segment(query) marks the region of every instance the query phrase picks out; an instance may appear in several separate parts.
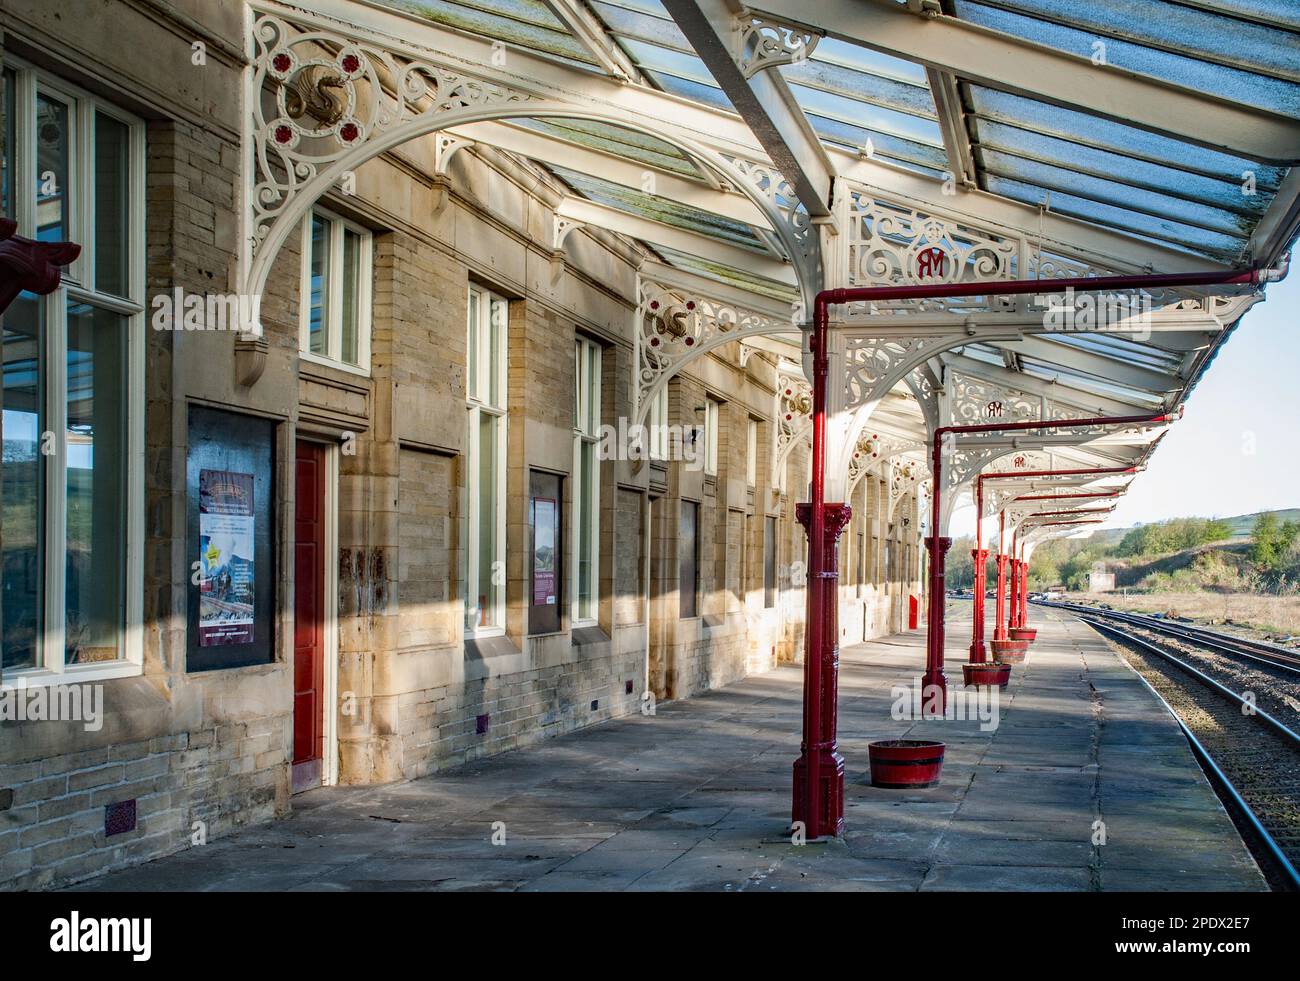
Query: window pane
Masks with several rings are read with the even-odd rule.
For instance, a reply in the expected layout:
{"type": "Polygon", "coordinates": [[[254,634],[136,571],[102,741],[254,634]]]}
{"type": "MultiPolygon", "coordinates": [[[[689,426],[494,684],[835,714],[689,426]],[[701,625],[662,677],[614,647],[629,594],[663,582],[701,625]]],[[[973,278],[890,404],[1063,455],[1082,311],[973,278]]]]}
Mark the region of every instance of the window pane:
{"type": "Polygon", "coordinates": [[[127,318],[85,305],[71,305],[68,312],[67,392],[66,617],[66,664],[118,659],[119,638],[124,628],[125,595],[127,431],[127,318]]]}
{"type": "Polygon", "coordinates": [[[361,262],[362,240],[360,235],[349,230],[344,230],[342,301],[341,347],[340,360],[355,366],[359,365],[359,339],[361,279],[361,262]]]}
{"type": "Polygon", "coordinates": [[[680,505],[679,552],[679,612],[681,618],[691,618],[697,616],[697,572],[698,542],[697,533],[698,503],[683,500],[680,505]]]}
{"type": "Polygon", "coordinates": [[[96,288],[104,292],[119,295],[127,295],[128,224],[127,209],[129,152],[128,129],[123,123],[101,113],[95,113],[95,159],[94,163],[95,201],[94,252],[96,288]]]}
{"type": "Polygon", "coordinates": [[[489,348],[487,353],[488,375],[488,384],[487,403],[495,407],[502,408],[502,394],[499,390],[502,371],[502,362],[507,316],[507,305],[505,301],[493,297],[490,303],[489,348]]]}
{"type": "Polygon", "coordinates": [[[330,222],[313,215],[309,262],[310,287],[309,328],[308,350],[312,353],[323,355],[328,354],[329,256],[330,222]]]}
{"type": "Polygon", "coordinates": [[[758,423],[751,418],[748,422],[747,443],[747,486],[752,487],[757,486],[757,458],[758,436],[758,423]]]}
{"type": "Polygon", "coordinates": [[[37,95],[37,163],[36,186],[37,214],[37,239],[44,241],[61,241],[69,239],[70,192],[69,167],[70,141],[69,110],[66,104],[42,94],[37,95]]]}
{"type": "Polygon", "coordinates": [[[480,308],[483,301],[481,293],[471,290],[469,297],[467,328],[467,398],[477,398],[479,393],[478,358],[480,318],[480,308]]]}
{"type": "Polygon", "coordinates": [[[42,582],[44,534],[45,458],[41,452],[41,435],[45,429],[44,395],[45,333],[43,326],[43,302],[24,292],[11,305],[3,317],[3,466],[0,482],[3,494],[3,512],[0,516],[0,553],[3,563],[0,573],[0,639],[3,645],[2,667],[8,669],[37,666],[37,645],[43,629],[43,595],[42,582]]]}
{"type": "Polygon", "coordinates": [[[764,543],[764,608],[771,608],[775,606],[776,582],[776,518],[770,516],[765,518],[764,543]]]}
{"type": "Polygon", "coordinates": [[[11,218],[15,217],[14,192],[16,149],[15,124],[15,73],[7,70],[0,73],[0,138],[0,214],[11,218]]]}
{"type": "Polygon", "coordinates": [[[494,583],[494,566],[497,561],[497,450],[500,419],[480,409],[479,427],[478,492],[479,496],[478,527],[478,571],[477,598],[480,626],[500,626],[499,609],[499,596],[501,587],[494,583]]]}
{"type": "Polygon", "coordinates": [[[595,435],[598,427],[599,411],[600,350],[598,346],[588,342],[585,346],[587,355],[587,370],[586,374],[587,396],[586,405],[587,417],[584,423],[587,435],[595,435]]]}
{"type": "Polygon", "coordinates": [[[582,619],[595,618],[593,585],[595,572],[593,559],[595,543],[592,534],[593,517],[595,510],[594,491],[595,443],[581,441],[579,448],[579,488],[578,513],[576,517],[579,536],[578,551],[578,617],[582,619]]]}
{"type": "Polygon", "coordinates": [[[582,399],[584,390],[583,371],[582,342],[577,340],[574,347],[574,364],[575,392],[572,407],[573,427],[576,432],[581,427],[582,407],[582,399]]]}

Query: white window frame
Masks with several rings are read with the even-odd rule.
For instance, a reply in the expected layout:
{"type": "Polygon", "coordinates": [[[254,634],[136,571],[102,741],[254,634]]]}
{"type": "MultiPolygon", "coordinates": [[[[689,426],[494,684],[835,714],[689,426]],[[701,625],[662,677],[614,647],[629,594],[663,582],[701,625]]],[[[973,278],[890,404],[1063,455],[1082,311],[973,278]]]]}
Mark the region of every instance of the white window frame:
{"type": "Polygon", "coordinates": [[[322,207],[315,207],[302,222],[300,293],[300,357],[309,361],[370,377],[373,264],[373,237],[370,230],[322,207]],[[324,355],[310,351],[312,225],[315,217],[326,221],[329,226],[328,296],[326,334],[327,350],[324,355]],[[344,245],[345,230],[358,235],[360,248],[357,291],[358,364],[354,365],[342,360],[342,333],[344,245]]]}
{"type": "Polygon", "coordinates": [[[704,438],[705,464],[704,469],[705,475],[716,476],[718,471],[718,433],[720,402],[709,395],[705,403],[704,438]]]}
{"type": "Polygon", "coordinates": [[[572,495],[570,594],[570,622],[572,627],[593,625],[598,622],[600,594],[600,463],[598,450],[601,400],[601,375],[603,367],[603,349],[599,344],[578,334],[575,338],[574,355],[575,377],[575,414],[572,495]],[[591,544],[590,567],[592,579],[591,616],[580,616],[579,576],[582,559],[580,552],[581,532],[585,523],[591,544]],[[580,470],[583,445],[591,446],[593,467],[591,505],[590,514],[582,515],[580,470]],[[596,370],[590,373],[587,367],[594,358],[596,370]]]}
{"type": "Polygon", "coordinates": [[[86,303],[127,317],[127,428],[125,563],[125,608],[119,660],[65,665],[66,619],[66,506],[67,456],[65,439],[53,440],[54,452],[47,457],[43,578],[44,625],[36,667],[6,669],[0,679],[5,685],[43,686],[80,683],[141,675],[143,670],[144,436],[145,321],[145,217],[146,211],[145,128],[142,120],[55,76],[8,55],[3,66],[14,71],[15,137],[23,152],[14,155],[14,204],[19,236],[36,237],[37,207],[33,191],[39,178],[36,135],[36,94],[48,94],[69,105],[69,182],[74,195],[65,212],[68,239],[83,244],[80,256],[63,272],[60,286],[42,299],[46,333],[46,431],[66,434],[67,312],[69,301],[86,303]],[[100,292],[95,288],[94,117],[98,112],[125,125],[128,131],[127,252],[127,292],[124,297],[100,292]]]}
{"type": "Polygon", "coordinates": [[[669,457],[668,406],[668,387],[665,385],[658,390],[651,401],[647,416],[649,458],[654,461],[667,461],[669,457]]]}
{"type": "Polygon", "coordinates": [[[747,488],[757,488],[758,463],[757,459],[758,445],[758,433],[759,421],[750,416],[747,421],[747,441],[746,474],[747,488]]]}
{"type": "MultiPolygon", "coordinates": [[[[479,578],[480,526],[478,496],[476,486],[481,452],[479,418],[485,413],[499,419],[495,473],[496,548],[493,561],[504,571],[506,558],[506,475],[508,430],[507,415],[508,321],[508,299],[481,287],[470,285],[467,311],[474,306],[471,299],[477,295],[478,333],[479,346],[471,360],[469,314],[466,323],[467,350],[466,371],[472,359],[477,369],[476,394],[472,394],[468,376],[466,380],[466,502],[465,605],[467,614],[469,598],[475,595],[479,578]],[[491,345],[492,311],[499,303],[502,314],[498,344],[498,362],[493,364],[490,357],[491,345]],[[494,369],[497,374],[497,404],[486,401],[494,369]]],[[[465,615],[465,638],[481,638],[505,635],[506,618],[505,585],[497,594],[489,625],[482,626],[465,615]]]]}

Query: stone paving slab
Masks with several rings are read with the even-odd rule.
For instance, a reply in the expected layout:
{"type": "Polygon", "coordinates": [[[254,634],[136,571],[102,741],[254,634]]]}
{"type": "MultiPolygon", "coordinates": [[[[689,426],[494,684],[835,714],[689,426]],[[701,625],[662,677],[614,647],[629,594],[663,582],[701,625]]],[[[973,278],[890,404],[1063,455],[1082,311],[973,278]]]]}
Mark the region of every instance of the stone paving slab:
{"type": "MultiPolygon", "coordinates": [[[[1266,884],[1171,718],[1130,670],[1091,629],[1056,611],[1034,610],[1040,637],[999,700],[998,725],[985,732],[978,717],[958,721],[893,719],[894,685],[911,685],[923,661],[923,636],[913,633],[846,648],[841,657],[840,749],[846,759],[846,833],[840,840],[793,845],[788,838],[791,767],[799,743],[801,672],[789,666],[687,701],[659,705],[656,716],[625,718],[419,780],[381,787],[321,789],[296,797],[291,817],[80,885],[81,890],[488,891],[620,891],[1263,890],[1266,884]],[[941,738],[947,747],[941,785],[913,792],[870,787],[866,744],[879,738],[941,738]]],[[[959,693],[970,607],[955,603],[948,648],[950,692],[959,693]]]]}

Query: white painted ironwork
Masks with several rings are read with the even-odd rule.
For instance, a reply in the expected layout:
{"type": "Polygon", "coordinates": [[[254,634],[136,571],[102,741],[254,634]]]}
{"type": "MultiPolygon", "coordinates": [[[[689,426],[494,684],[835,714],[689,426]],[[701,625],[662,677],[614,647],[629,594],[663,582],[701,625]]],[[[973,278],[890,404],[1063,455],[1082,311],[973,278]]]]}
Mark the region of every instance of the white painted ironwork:
{"type": "Polygon", "coordinates": [[[733,33],[735,40],[733,57],[745,78],[751,78],[760,71],[805,60],[811,55],[821,38],[819,33],[757,14],[747,13],[736,18],[733,33]]]}

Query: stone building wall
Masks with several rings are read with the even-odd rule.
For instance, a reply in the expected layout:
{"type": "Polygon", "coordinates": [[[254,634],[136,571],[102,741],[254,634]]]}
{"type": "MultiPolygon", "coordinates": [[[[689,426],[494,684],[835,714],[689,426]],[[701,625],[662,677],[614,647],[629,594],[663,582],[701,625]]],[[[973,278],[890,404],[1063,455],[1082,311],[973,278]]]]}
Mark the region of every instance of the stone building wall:
{"type": "MultiPolygon", "coordinates": [[[[144,654],[141,673],[104,682],[105,725],[96,733],[65,724],[0,722],[0,888],[42,888],[201,844],[240,826],[285,815],[292,809],[295,441],[306,437],[337,448],[336,676],[330,712],[339,784],[370,784],[416,777],[638,710],[647,691],[657,699],[688,697],[801,656],[804,588],[794,568],[806,549],[792,510],[807,484],[807,450],[795,449],[778,488],[769,462],[774,368],[762,355],[741,366],[735,344],[697,362],[670,385],[670,422],[697,425],[706,396],[720,401],[718,474],[617,459],[601,464],[597,625],[531,636],[527,623],[526,507],[529,470],[572,474],[573,341],[578,334],[602,345],[602,423],[631,415],[635,272],[644,250],[609,233],[582,228],[568,235],[564,256],[553,255],[548,237],[560,187],[541,171],[482,146],[457,153],[444,183],[434,179],[432,138],[412,142],[357,168],[355,194],[331,193],[323,205],[374,234],[369,373],[345,370],[299,357],[301,238],[291,234],[276,259],[262,304],[266,366],[249,386],[231,332],[145,331],[144,654]],[[187,608],[191,561],[185,484],[189,412],[200,405],[275,422],[275,644],[271,664],[202,672],[186,670],[187,608]],[[506,632],[500,643],[467,646],[464,633],[466,309],[471,282],[508,297],[506,632]],[[700,504],[699,617],[678,616],[678,517],[682,500],[700,504]],[[764,518],[778,518],[779,593],[770,609],[763,597],[764,518]],[[107,835],[105,808],[134,801],[135,828],[107,835]],[[761,422],[756,487],[746,484],[748,419],[761,422]]],[[[160,6],[122,2],[71,23],[42,0],[8,0],[0,14],[0,49],[134,112],[146,121],[146,293],[223,293],[235,290],[242,54],[239,5],[178,2],[174,19],[160,6]],[[194,42],[205,44],[205,64],[192,62],[194,42]]],[[[566,550],[574,504],[566,481],[566,550]]]]}

